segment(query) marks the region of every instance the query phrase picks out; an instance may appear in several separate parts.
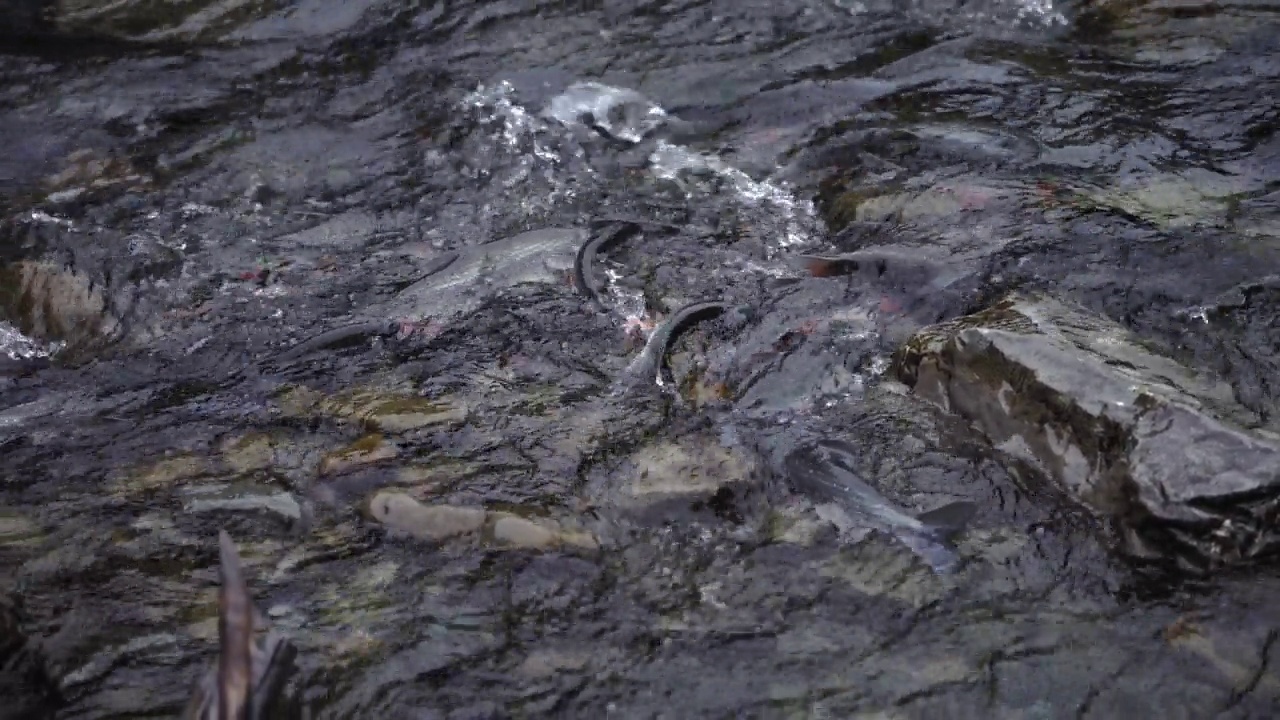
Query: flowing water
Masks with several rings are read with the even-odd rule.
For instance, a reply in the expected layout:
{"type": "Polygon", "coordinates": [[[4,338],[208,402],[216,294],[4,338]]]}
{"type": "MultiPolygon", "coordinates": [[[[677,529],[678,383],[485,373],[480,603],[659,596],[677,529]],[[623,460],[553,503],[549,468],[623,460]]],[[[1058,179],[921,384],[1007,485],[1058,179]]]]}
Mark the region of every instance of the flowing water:
{"type": "Polygon", "coordinates": [[[177,713],[216,647],[217,530],[238,541],[252,592],[273,627],[299,646],[299,685],[317,717],[921,718],[1268,717],[1280,699],[1280,579],[1273,562],[1201,578],[1172,577],[1118,558],[1098,520],[1001,464],[975,434],[879,381],[889,353],[918,326],[976,309],[1012,288],[1048,291],[1121,321],[1161,352],[1228,378],[1241,402],[1272,428],[1280,389],[1275,280],[1280,258],[1280,3],[1116,0],[1082,5],[1040,0],[479,2],[66,1],[56,5],[9,0],[0,53],[0,590],[42,659],[16,717],[151,718],[177,713]],[[912,513],[963,500],[980,508],[957,548],[963,567],[938,575],[894,538],[780,482],[769,454],[815,434],[856,446],[880,493],[912,513]],[[891,257],[880,279],[805,276],[802,256],[873,250],[891,257]],[[732,309],[675,340],[668,362],[645,341],[680,307],[705,300],[732,309]],[[586,293],[573,248],[584,237],[606,237],[587,257],[586,293]],[[781,353],[800,334],[828,349],[821,357],[781,353]]]}

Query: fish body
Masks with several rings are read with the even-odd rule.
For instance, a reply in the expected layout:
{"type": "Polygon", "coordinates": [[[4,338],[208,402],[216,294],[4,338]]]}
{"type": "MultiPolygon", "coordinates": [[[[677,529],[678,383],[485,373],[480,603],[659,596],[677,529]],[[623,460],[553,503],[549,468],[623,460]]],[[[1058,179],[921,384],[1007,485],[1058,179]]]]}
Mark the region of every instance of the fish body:
{"type": "Polygon", "coordinates": [[[847,511],[868,521],[871,525],[896,537],[939,573],[951,572],[959,566],[960,559],[952,543],[953,537],[962,530],[976,512],[976,504],[964,501],[952,503],[919,515],[912,515],[889,500],[859,476],[852,466],[849,447],[837,441],[826,441],[797,449],[786,456],[783,465],[787,479],[794,488],[808,495],[836,502],[847,511]]]}
{"type": "Polygon", "coordinates": [[[652,382],[662,387],[665,382],[662,376],[662,369],[672,345],[680,335],[698,323],[719,317],[731,308],[728,304],[717,301],[691,303],[679,309],[657,326],[646,342],[645,347],[628,368],[623,377],[615,386],[613,394],[621,394],[631,388],[652,382]]]}
{"type": "Polygon", "coordinates": [[[589,238],[587,230],[567,228],[549,228],[522,233],[500,241],[469,247],[439,256],[427,267],[425,275],[400,291],[389,306],[379,306],[375,318],[364,317],[299,342],[279,355],[275,362],[290,363],[316,352],[347,345],[364,343],[373,336],[389,337],[402,333],[405,327],[428,321],[439,329],[480,307],[488,297],[504,289],[524,283],[552,283],[575,271],[575,261],[589,238]]]}
{"type": "Polygon", "coordinates": [[[529,282],[555,282],[573,269],[579,250],[589,238],[586,229],[568,228],[548,228],[522,233],[503,240],[465,248],[445,256],[428,275],[408,286],[397,295],[389,312],[393,317],[416,320],[429,318],[442,325],[479,307],[488,296],[501,289],[529,282]]]}

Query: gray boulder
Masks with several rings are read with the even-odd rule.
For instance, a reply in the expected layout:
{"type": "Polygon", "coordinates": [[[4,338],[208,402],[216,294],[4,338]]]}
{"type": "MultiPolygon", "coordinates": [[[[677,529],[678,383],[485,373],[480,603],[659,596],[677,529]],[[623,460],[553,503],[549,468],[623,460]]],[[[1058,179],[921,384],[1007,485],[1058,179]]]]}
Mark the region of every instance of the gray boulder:
{"type": "Polygon", "coordinates": [[[918,395],[971,422],[1014,466],[1029,467],[1111,523],[1123,552],[1141,558],[1174,560],[1189,568],[1206,569],[1261,557],[1280,549],[1280,438],[1256,427],[1259,418],[1235,401],[1231,387],[1221,380],[1199,374],[1151,350],[1120,325],[1076,306],[1047,298],[1013,295],[984,311],[923,329],[895,354],[891,371],[918,395]]]}

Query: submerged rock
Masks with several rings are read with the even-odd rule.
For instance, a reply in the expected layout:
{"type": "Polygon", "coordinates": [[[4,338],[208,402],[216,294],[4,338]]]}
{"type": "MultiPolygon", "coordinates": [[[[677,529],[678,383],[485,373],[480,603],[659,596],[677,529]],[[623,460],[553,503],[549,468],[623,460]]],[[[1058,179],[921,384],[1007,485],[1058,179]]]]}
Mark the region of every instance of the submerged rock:
{"type": "Polygon", "coordinates": [[[1125,552],[1136,557],[1173,559],[1197,569],[1256,558],[1280,549],[1276,520],[1280,511],[1280,442],[1270,434],[1246,429],[1257,420],[1236,402],[1227,383],[1205,377],[1149,350],[1121,326],[1074,306],[1043,298],[1015,295],[982,312],[925,329],[895,354],[893,371],[919,395],[967,419],[1009,458],[1028,463],[1084,504],[1113,521],[1125,552]]]}
{"type": "Polygon", "coordinates": [[[575,548],[588,551],[598,549],[599,543],[591,533],[564,528],[560,523],[550,519],[532,520],[505,512],[493,512],[480,508],[441,504],[427,505],[402,492],[381,491],[371,496],[367,508],[370,517],[390,530],[427,542],[439,543],[452,538],[486,531],[486,536],[499,546],[516,549],[546,550],[575,548]]]}
{"type": "Polygon", "coordinates": [[[447,505],[425,506],[405,494],[393,492],[380,492],[369,501],[369,512],[373,519],[391,529],[424,541],[439,542],[448,538],[478,531],[484,524],[487,515],[485,509],[447,505]]]}
{"type": "Polygon", "coordinates": [[[328,454],[322,460],[319,467],[319,474],[323,476],[340,474],[361,467],[377,463],[397,457],[399,453],[398,446],[385,440],[380,434],[370,433],[358,439],[346,447],[328,454]]]}
{"type": "Polygon", "coordinates": [[[494,520],[492,530],[493,539],[498,544],[514,548],[542,550],[575,548],[588,551],[599,549],[598,541],[590,533],[563,529],[560,524],[550,520],[536,521],[514,515],[503,513],[493,513],[494,520]]]}
{"type": "Polygon", "coordinates": [[[430,399],[403,392],[397,392],[375,388],[357,388],[329,396],[304,386],[294,386],[286,389],[279,394],[277,401],[282,413],[292,417],[320,417],[340,419],[363,428],[372,433],[396,434],[462,422],[466,418],[468,409],[465,404],[448,397],[430,399]]]}
{"type": "Polygon", "coordinates": [[[644,507],[668,500],[690,501],[710,498],[728,487],[753,485],[760,476],[754,458],[739,448],[720,444],[715,437],[694,434],[676,441],[662,441],[640,448],[630,456],[628,467],[624,470],[626,479],[620,486],[621,491],[612,501],[625,507],[644,507]]]}

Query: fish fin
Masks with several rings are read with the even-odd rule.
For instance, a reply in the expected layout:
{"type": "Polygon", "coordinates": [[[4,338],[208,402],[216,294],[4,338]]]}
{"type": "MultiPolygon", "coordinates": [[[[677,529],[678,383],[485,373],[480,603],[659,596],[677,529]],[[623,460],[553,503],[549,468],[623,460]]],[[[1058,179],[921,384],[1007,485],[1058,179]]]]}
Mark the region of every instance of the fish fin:
{"type": "Polygon", "coordinates": [[[261,640],[253,645],[252,665],[253,669],[253,688],[249,720],[257,720],[278,716],[273,710],[283,700],[288,701],[285,689],[290,677],[295,673],[297,650],[287,639],[273,632],[269,632],[261,640]]]}
{"type": "Polygon", "coordinates": [[[253,621],[252,606],[236,545],[224,529],[220,534],[220,572],[222,587],[220,591],[219,616],[220,656],[218,661],[217,680],[218,702],[220,720],[240,720],[247,717],[251,694],[253,621]]]}
{"type": "Polygon", "coordinates": [[[935,536],[940,540],[948,541],[964,529],[976,513],[977,507],[976,503],[965,501],[957,501],[917,515],[917,519],[935,536]]]}

